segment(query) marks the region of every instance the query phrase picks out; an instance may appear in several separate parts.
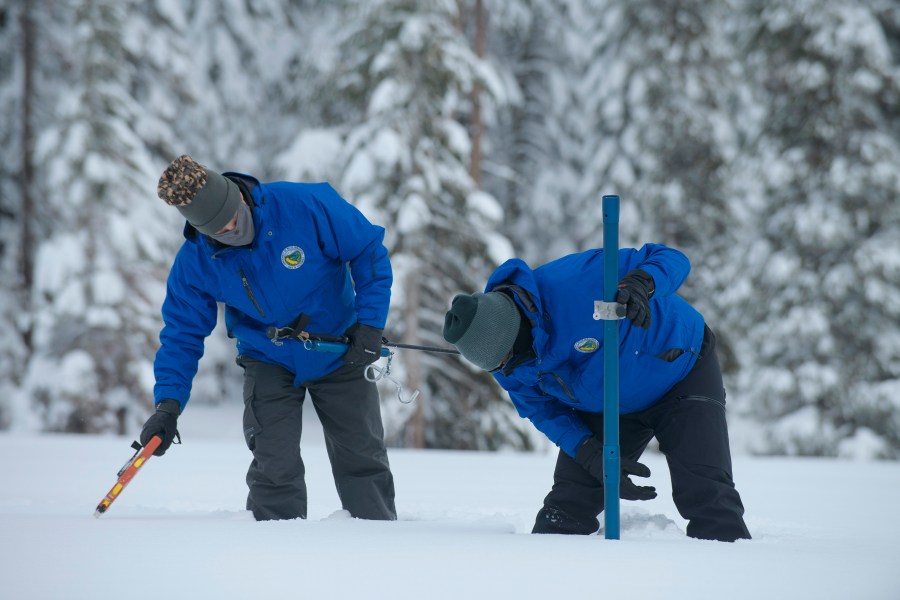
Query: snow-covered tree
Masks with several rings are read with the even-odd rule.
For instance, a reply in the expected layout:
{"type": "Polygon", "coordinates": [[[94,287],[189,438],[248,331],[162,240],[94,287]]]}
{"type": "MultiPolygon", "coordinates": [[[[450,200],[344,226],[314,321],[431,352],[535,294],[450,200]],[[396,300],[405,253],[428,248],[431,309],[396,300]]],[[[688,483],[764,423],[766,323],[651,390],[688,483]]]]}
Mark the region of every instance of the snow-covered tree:
{"type": "Polygon", "coordinates": [[[748,227],[754,242],[743,255],[740,349],[742,360],[738,392],[752,404],[752,414],[762,423],[770,423],[760,450],[777,453],[877,456],[900,457],[900,263],[900,119],[900,57],[897,44],[900,16],[892,3],[803,0],[790,3],[749,2],[747,11],[757,18],[747,40],[747,57],[764,114],[762,129],[747,154],[745,185],[757,219],[748,227]]]}
{"type": "Polygon", "coordinates": [[[296,33],[292,9],[296,3],[279,0],[222,0],[215,2],[191,0],[184,3],[184,22],[180,31],[186,59],[191,62],[191,84],[196,94],[196,104],[183,112],[179,121],[187,135],[180,136],[182,152],[192,154],[204,164],[222,165],[221,169],[252,172],[266,179],[271,161],[283,146],[271,142],[276,139],[284,145],[296,121],[285,121],[286,115],[276,109],[285,99],[274,93],[278,79],[289,66],[285,61],[306,43],[296,33]]]}
{"type": "Polygon", "coordinates": [[[545,174],[553,172],[560,178],[566,177],[560,170],[564,148],[557,147],[557,108],[563,103],[569,66],[564,50],[566,45],[557,43],[564,29],[557,9],[546,0],[516,0],[518,1],[491,4],[489,46],[491,57],[502,69],[502,75],[513,80],[511,101],[497,107],[496,115],[486,123],[487,131],[485,170],[485,188],[496,196],[501,203],[505,217],[501,227],[516,248],[518,256],[531,263],[541,263],[569,251],[571,246],[553,225],[559,217],[563,198],[555,194],[540,201],[536,186],[545,174]]]}
{"type": "Polygon", "coordinates": [[[24,154],[23,143],[29,132],[22,127],[26,112],[25,102],[30,100],[25,83],[26,68],[33,68],[33,64],[27,64],[26,55],[33,59],[35,46],[33,17],[25,12],[26,6],[15,10],[9,5],[0,8],[0,83],[0,113],[7,115],[19,115],[23,118],[11,118],[0,120],[0,220],[0,277],[6,284],[0,288],[0,430],[9,427],[13,420],[12,401],[27,351],[21,330],[24,284],[22,274],[23,270],[22,237],[23,218],[22,191],[27,184],[21,168],[24,154]]]}
{"type": "MultiPolygon", "coordinates": [[[[184,1],[45,0],[0,6],[0,110],[14,117],[0,122],[0,294],[0,426],[76,431],[131,430],[146,417],[165,278],[181,237],[181,217],[155,198],[155,180],[169,159],[186,152],[213,168],[300,180],[328,180],[386,231],[396,276],[387,334],[393,341],[442,346],[442,318],[454,293],[478,291],[495,265],[515,253],[533,265],[602,243],[600,195],[620,193],[622,245],[659,241],[685,250],[695,267],[683,291],[718,332],[731,410],[770,430],[755,446],[762,452],[899,457],[900,335],[897,331],[900,272],[900,119],[900,14],[893,0],[768,2],[763,0],[515,0],[499,3],[470,0],[270,0],[184,1]]],[[[390,385],[382,388],[393,443],[439,447],[488,448],[529,445],[528,424],[519,419],[492,380],[456,358],[398,350],[393,373],[424,395],[412,408],[393,402],[390,385]]],[[[219,329],[208,341],[193,398],[222,399],[238,387],[232,344],[219,329]]]]}
{"type": "MultiPolygon", "coordinates": [[[[503,99],[504,90],[490,64],[478,58],[455,23],[457,4],[446,0],[359,2],[341,47],[343,69],[338,86],[346,97],[358,100],[366,117],[349,128],[344,145],[340,189],[376,222],[388,225],[386,244],[390,250],[395,278],[387,336],[395,341],[446,347],[441,335],[444,314],[454,293],[481,291],[492,268],[512,254],[509,242],[493,230],[504,217],[495,198],[477,188],[469,172],[470,135],[457,119],[477,83],[486,98],[503,99]]],[[[523,425],[493,379],[453,356],[407,351],[394,360],[407,389],[420,388],[423,398],[410,407],[388,402],[388,424],[393,426],[395,443],[432,447],[475,448],[521,447],[527,444],[523,425]]]]}
{"type": "Polygon", "coordinates": [[[657,241],[688,250],[706,250],[726,233],[722,217],[728,213],[724,182],[725,168],[738,152],[738,138],[734,124],[739,88],[734,72],[733,51],[725,29],[726,3],[711,4],[701,1],[617,1],[571,4],[566,16],[578,42],[570,48],[571,79],[567,100],[562,109],[561,127],[573,158],[569,177],[543,185],[547,194],[556,185],[569,193],[565,228],[577,249],[599,245],[600,195],[617,192],[623,198],[622,229],[625,242],[657,241]]]}
{"type": "Polygon", "coordinates": [[[526,257],[538,264],[564,254],[602,245],[600,196],[612,192],[622,197],[621,238],[624,246],[660,241],[686,251],[696,266],[683,291],[720,331],[720,345],[728,369],[735,367],[719,298],[735,273],[727,254],[743,230],[733,226],[740,213],[729,194],[729,169],[740,153],[746,94],[730,27],[737,19],[728,3],[682,2],[529,0],[525,17],[501,20],[515,40],[525,40],[514,67],[524,96],[511,118],[515,153],[509,165],[518,188],[507,202],[517,202],[520,219],[507,224],[526,257]]]}
{"type": "Polygon", "coordinates": [[[142,137],[143,110],[130,94],[139,82],[132,77],[127,22],[129,3],[107,0],[56,3],[58,20],[48,32],[52,43],[64,48],[65,64],[45,65],[45,70],[56,70],[62,92],[54,94],[53,118],[41,124],[36,152],[42,185],[40,212],[47,226],[38,239],[34,263],[34,286],[30,303],[33,353],[29,356],[22,390],[32,413],[44,429],[62,431],[125,431],[142,418],[149,399],[161,283],[164,279],[159,242],[170,223],[162,216],[162,203],[152,198],[156,168],[142,137]]]}

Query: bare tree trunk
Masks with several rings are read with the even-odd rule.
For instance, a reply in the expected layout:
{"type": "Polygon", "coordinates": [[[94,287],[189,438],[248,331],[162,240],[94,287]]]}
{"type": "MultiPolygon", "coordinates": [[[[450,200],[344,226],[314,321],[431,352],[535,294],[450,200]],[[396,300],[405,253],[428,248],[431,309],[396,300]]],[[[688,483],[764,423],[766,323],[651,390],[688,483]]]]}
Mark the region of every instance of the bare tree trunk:
{"type": "MultiPolygon", "coordinates": [[[[407,298],[405,320],[405,342],[411,344],[418,344],[419,337],[418,333],[419,323],[418,315],[421,301],[421,292],[418,280],[418,272],[414,270],[407,275],[406,286],[407,298]]],[[[408,432],[410,446],[414,448],[425,448],[425,426],[421,400],[417,400],[414,406],[414,411],[408,432]]],[[[409,389],[414,390],[419,388],[421,384],[421,358],[419,352],[408,352],[405,363],[407,372],[406,383],[409,389]]]]}
{"type": "MultiPolygon", "coordinates": [[[[32,292],[35,248],[34,229],[35,210],[33,197],[34,171],[33,165],[35,140],[32,128],[32,111],[35,100],[34,77],[36,66],[36,28],[31,13],[32,3],[28,2],[23,8],[20,17],[23,51],[23,76],[21,124],[21,149],[22,153],[21,166],[21,224],[20,271],[23,294],[26,299],[25,306],[30,304],[26,301],[32,292]]],[[[26,352],[30,353],[32,346],[31,333],[32,329],[30,325],[23,334],[26,352]]]]}
{"type": "MultiPolygon", "coordinates": [[[[470,174],[478,188],[481,188],[482,174],[482,135],[483,129],[481,103],[481,85],[476,80],[471,95],[472,111],[470,131],[472,146],[470,169],[470,174]]],[[[486,23],[487,17],[483,0],[475,0],[475,31],[474,48],[476,56],[483,59],[486,49],[486,23]]]]}
{"type": "Polygon", "coordinates": [[[457,7],[457,11],[456,16],[453,21],[454,27],[459,31],[464,33],[466,25],[466,0],[456,0],[457,7]]]}

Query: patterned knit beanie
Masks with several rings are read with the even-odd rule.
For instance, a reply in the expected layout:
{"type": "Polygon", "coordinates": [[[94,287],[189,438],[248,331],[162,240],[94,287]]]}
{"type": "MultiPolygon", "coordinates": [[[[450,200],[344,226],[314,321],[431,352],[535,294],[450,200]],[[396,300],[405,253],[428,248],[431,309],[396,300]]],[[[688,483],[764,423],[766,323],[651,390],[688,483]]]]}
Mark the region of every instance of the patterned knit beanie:
{"type": "Polygon", "coordinates": [[[203,234],[212,235],[224,228],[235,215],[241,201],[241,194],[236,184],[220,174],[210,170],[196,162],[189,155],[182,155],[173,161],[162,174],[159,180],[157,190],[157,195],[168,204],[176,207],[190,224],[203,234]]]}

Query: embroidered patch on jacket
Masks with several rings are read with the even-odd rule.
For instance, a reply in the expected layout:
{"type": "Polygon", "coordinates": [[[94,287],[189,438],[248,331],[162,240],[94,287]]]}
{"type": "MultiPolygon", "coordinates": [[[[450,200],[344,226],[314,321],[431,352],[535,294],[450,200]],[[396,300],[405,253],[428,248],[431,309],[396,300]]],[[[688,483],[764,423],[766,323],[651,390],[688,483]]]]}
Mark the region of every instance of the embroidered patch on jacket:
{"type": "Polygon", "coordinates": [[[597,339],[593,338],[584,338],[575,343],[574,347],[578,352],[587,353],[594,352],[599,349],[599,343],[597,339]]]}
{"type": "Polygon", "coordinates": [[[281,252],[281,261],[284,266],[289,269],[297,269],[305,262],[305,253],[299,246],[288,246],[281,252]]]}

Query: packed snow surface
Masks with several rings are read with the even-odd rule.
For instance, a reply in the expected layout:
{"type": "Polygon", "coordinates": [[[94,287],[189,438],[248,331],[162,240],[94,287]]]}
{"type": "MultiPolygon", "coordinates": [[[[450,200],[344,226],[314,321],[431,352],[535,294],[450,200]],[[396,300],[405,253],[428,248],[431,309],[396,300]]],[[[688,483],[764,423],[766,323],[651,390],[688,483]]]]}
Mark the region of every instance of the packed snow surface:
{"type": "Polygon", "coordinates": [[[674,508],[665,461],[658,453],[645,455],[660,497],[650,502],[622,504],[621,540],[606,540],[602,534],[583,537],[530,535],[533,518],[552,482],[555,454],[393,450],[389,454],[396,480],[398,522],[376,522],[354,519],[342,510],[334,488],[319,425],[310,417],[302,445],[309,491],[309,519],[258,523],[245,510],[244,472],[251,458],[240,435],[240,408],[190,407],[180,421],[184,444],[150,460],[103,517],[94,519],[93,510],[115,481],[117,471],[131,455],[130,437],[0,434],[0,597],[10,600],[299,598],[358,599],[481,599],[650,598],[671,600],[812,599],[898,600],[900,592],[900,463],[819,459],[735,457],[735,476],[747,510],[746,520],[755,539],[729,544],[686,538],[685,523],[674,508]]]}

